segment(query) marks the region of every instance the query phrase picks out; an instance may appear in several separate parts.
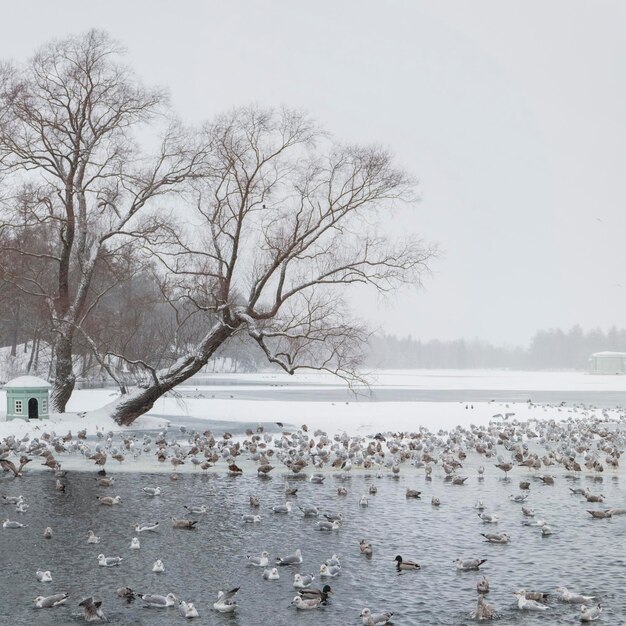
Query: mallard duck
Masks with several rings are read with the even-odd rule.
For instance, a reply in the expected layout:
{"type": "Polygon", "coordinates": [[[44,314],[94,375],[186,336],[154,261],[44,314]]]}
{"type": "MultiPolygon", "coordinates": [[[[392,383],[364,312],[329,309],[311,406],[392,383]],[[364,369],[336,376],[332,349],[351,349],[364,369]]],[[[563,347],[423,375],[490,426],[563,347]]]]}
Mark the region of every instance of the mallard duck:
{"type": "Polygon", "coordinates": [[[330,585],[324,585],[322,589],[314,588],[312,587],[304,589],[300,589],[298,592],[300,596],[304,599],[313,599],[320,598],[322,603],[326,602],[329,595],[333,593],[330,585]]]}
{"type": "Polygon", "coordinates": [[[397,555],[394,560],[397,562],[397,570],[415,570],[420,569],[420,565],[418,563],[410,561],[406,561],[399,555],[397,555]]]}

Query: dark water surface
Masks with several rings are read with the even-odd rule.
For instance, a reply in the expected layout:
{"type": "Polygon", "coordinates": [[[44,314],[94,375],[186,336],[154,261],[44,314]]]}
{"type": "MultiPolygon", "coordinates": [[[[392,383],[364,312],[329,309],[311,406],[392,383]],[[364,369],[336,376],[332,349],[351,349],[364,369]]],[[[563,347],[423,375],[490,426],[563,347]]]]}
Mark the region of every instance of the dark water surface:
{"type": "Polygon", "coordinates": [[[322,486],[277,473],[270,481],[248,476],[233,478],[220,474],[186,474],[172,482],[167,474],[116,474],[113,488],[98,488],[92,473],[69,473],[66,493],[56,493],[52,473],[34,472],[18,480],[1,479],[0,494],[23,495],[30,507],[26,514],[15,514],[13,506],[0,506],[0,516],[29,524],[24,530],[0,529],[0,626],[83,624],[78,602],[88,594],[101,598],[110,624],[152,626],[185,622],[176,609],[144,609],[140,600],[128,605],[114,593],[123,584],[145,593],[174,594],[195,604],[201,616],[190,623],[224,625],[357,625],[362,607],[395,612],[394,624],[459,625],[475,623],[467,617],[475,605],[477,572],[457,572],[452,561],[457,558],[487,558],[483,569],[493,589],[487,598],[499,614],[498,624],[579,624],[579,607],[550,601],[550,610],[540,614],[517,611],[512,593],[519,588],[553,592],[558,585],[597,596],[606,609],[598,624],[626,624],[626,516],[594,521],[585,511],[595,506],[570,493],[567,486],[587,486],[606,495],[608,507],[626,507],[623,486],[617,476],[605,475],[600,483],[586,476],[575,479],[558,472],[555,486],[545,486],[520,467],[507,482],[490,463],[481,482],[468,462],[462,473],[471,477],[465,486],[454,486],[436,472],[430,483],[419,470],[403,468],[400,478],[353,473],[345,480],[330,474],[322,486]],[[329,581],[336,593],[328,606],[312,611],[298,611],[289,605],[296,592],[292,586],[294,572],[316,574],[315,587],[326,583],[318,577],[320,564],[334,553],[342,554],[342,573],[329,581]],[[297,567],[280,568],[280,581],[263,581],[262,569],[248,566],[244,555],[268,550],[273,558],[293,552],[299,546],[305,562],[297,567]],[[507,500],[509,494],[516,493],[519,479],[528,476],[532,482],[529,503],[555,532],[544,538],[538,528],[523,527],[520,506],[507,500]],[[315,531],[315,519],[303,518],[296,503],[310,503],[345,514],[344,526],[331,533],[315,531]],[[174,530],[169,519],[184,516],[183,504],[207,504],[210,513],[200,517],[197,531],[174,530]],[[238,612],[222,616],[211,608],[218,590],[240,586],[238,612]],[[66,591],[72,595],[66,605],[52,609],[34,609],[33,597],[66,591]],[[268,507],[284,502],[285,483],[300,486],[291,515],[274,515],[268,507]],[[161,521],[160,533],[141,533],[141,550],[129,550],[135,522],[161,521]],[[243,524],[240,514],[252,512],[247,501],[251,493],[261,497],[262,524],[243,524]],[[422,570],[397,574],[393,560],[396,554],[420,562],[422,570]],[[512,537],[510,545],[487,545],[479,533],[508,531],[512,537]],[[495,525],[482,523],[473,507],[479,498],[501,521],[495,525]],[[125,557],[119,568],[104,568],[97,566],[97,554],[125,557]],[[111,507],[99,506],[95,496],[101,494],[122,496],[122,505],[111,507]],[[362,537],[374,543],[374,555],[370,560],[358,552],[362,537]],[[372,483],[379,488],[366,509],[357,503],[372,483]],[[160,485],[164,493],[155,499],[142,495],[141,487],[160,485]],[[35,570],[51,569],[53,583],[37,583],[35,570]],[[423,490],[422,500],[406,500],[406,487],[423,490]],[[87,529],[92,529],[102,538],[99,545],[86,544],[87,529]],[[157,557],[165,561],[165,574],[151,573],[157,557]],[[55,530],[52,540],[43,539],[43,529],[49,525],[55,530]],[[338,497],[337,486],[346,485],[349,496],[338,497]],[[431,506],[431,495],[441,498],[441,508],[431,506]]]}

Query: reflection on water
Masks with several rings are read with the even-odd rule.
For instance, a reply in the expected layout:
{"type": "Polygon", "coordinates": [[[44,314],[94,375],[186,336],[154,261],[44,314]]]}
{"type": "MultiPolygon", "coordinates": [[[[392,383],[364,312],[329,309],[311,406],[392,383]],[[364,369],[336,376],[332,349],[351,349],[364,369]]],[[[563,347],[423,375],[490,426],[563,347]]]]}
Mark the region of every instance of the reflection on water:
{"type": "Polygon", "coordinates": [[[322,486],[277,473],[270,481],[247,476],[184,474],[175,483],[165,474],[117,474],[114,488],[98,488],[93,474],[73,473],[68,476],[66,493],[55,492],[53,474],[37,472],[16,480],[2,479],[0,494],[23,494],[30,507],[25,515],[15,513],[12,506],[0,507],[0,515],[29,524],[27,530],[0,530],[0,624],[13,626],[81,623],[78,601],[92,594],[102,599],[104,611],[112,624],[155,626],[183,621],[176,608],[163,610],[142,608],[140,600],[126,605],[114,592],[123,584],[145,593],[173,594],[195,603],[202,617],[195,623],[236,625],[359,624],[361,608],[393,611],[395,624],[434,624],[459,625],[473,623],[468,616],[476,601],[477,572],[457,573],[452,561],[458,557],[488,559],[482,569],[492,583],[488,600],[499,613],[498,624],[578,624],[578,607],[550,601],[550,610],[536,615],[517,611],[512,593],[517,589],[552,591],[560,585],[597,596],[605,608],[601,623],[625,623],[626,603],[623,593],[626,583],[626,515],[607,520],[592,520],[585,510],[595,506],[570,493],[568,486],[586,486],[607,496],[607,506],[626,508],[626,501],[617,476],[606,475],[600,484],[585,476],[575,479],[558,472],[555,486],[546,486],[521,467],[508,482],[491,466],[481,482],[468,461],[463,472],[470,477],[465,486],[456,486],[437,475],[428,483],[420,471],[403,467],[400,479],[355,473],[344,479],[330,474],[322,486]],[[342,574],[330,582],[335,592],[330,606],[308,612],[291,608],[293,573],[316,574],[315,586],[325,584],[318,576],[320,564],[334,553],[342,555],[342,574]],[[294,503],[310,503],[345,514],[344,528],[330,533],[315,531],[316,519],[303,517],[296,506],[290,515],[274,515],[269,507],[284,502],[285,483],[300,487],[294,503]],[[302,566],[281,568],[279,581],[263,581],[261,569],[248,566],[244,555],[268,550],[273,557],[291,552],[300,546],[304,559],[302,566]],[[530,504],[555,532],[544,538],[538,528],[521,526],[521,506],[507,500],[523,476],[531,479],[530,504]],[[195,531],[173,530],[169,518],[184,516],[183,505],[206,504],[209,509],[195,531]],[[211,608],[218,590],[240,586],[238,612],[233,615],[218,614],[211,608]],[[53,609],[34,609],[32,598],[64,591],[72,595],[67,605],[53,609]],[[141,550],[129,550],[134,523],[161,520],[160,533],[140,533],[141,550]],[[247,499],[254,493],[261,498],[262,524],[242,524],[241,514],[251,512],[247,499]],[[472,507],[478,499],[501,518],[498,525],[483,524],[472,507]],[[393,558],[398,554],[421,563],[421,571],[397,574],[393,558]],[[508,531],[512,538],[509,545],[486,544],[479,533],[508,531]],[[96,556],[124,556],[119,568],[98,568],[96,556]],[[99,506],[97,494],[120,494],[123,503],[117,507],[99,506]],[[370,560],[359,553],[359,541],[364,538],[373,543],[374,553],[370,560]],[[154,498],[142,495],[141,487],[160,485],[164,495],[154,498]],[[37,583],[35,570],[51,569],[53,583],[37,583]],[[357,504],[373,482],[379,493],[369,496],[368,508],[357,504]],[[102,538],[100,545],[88,545],[84,539],[89,528],[102,538]],[[407,486],[423,491],[421,501],[404,498],[407,486]],[[150,570],[157,557],[164,561],[165,572],[157,575],[150,570]],[[49,525],[55,530],[52,540],[43,539],[43,529],[49,525]],[[348,496],[337,496],[340,483],[348,488],[348,496]],[[433,494],[442,500],[439,508],[430,505],[433,494]]]}

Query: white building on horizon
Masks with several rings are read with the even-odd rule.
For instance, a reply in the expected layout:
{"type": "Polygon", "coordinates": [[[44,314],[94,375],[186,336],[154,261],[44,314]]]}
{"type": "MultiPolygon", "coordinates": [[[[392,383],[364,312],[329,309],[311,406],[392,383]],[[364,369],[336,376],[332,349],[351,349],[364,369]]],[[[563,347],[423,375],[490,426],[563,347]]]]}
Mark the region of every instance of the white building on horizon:
{"type": "Polygon", "coordinates": [[[626,352],[603,351],[592,354],[589,359],[590,374],[603,374],[607,375],[626,374],[626,352]]]}

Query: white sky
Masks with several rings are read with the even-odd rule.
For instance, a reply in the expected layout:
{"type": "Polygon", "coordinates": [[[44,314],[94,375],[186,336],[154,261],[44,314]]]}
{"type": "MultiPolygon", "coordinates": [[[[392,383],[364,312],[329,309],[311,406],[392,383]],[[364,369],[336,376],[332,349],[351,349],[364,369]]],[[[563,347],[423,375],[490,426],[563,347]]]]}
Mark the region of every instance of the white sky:
{"type": "Polygon", "coordinates": [[[626,2],[604,0],[438,1],[324,0],[312,3],[295,0],[174,2],[81,0],[12,3],[4,7],[0,38],[0,59],[25,59],[46,40],[95,27],[105,29],[129,47],[128,61],[146,83],[169,86],[175,107],[186,121],[198,121],[239,104],[285,105],[306,109],[339,139],[388,145],[403,166],[419,178],[421,203],[395,217],[398,233],[412,230],[440,243],[445,252],[421,292],[405,291],[377,307],[358,297],[357,303],[381,329],[425,339],[482,338],[496,342],[525,343],[539,327],[626,327],[626,207],[626,2]]]}

